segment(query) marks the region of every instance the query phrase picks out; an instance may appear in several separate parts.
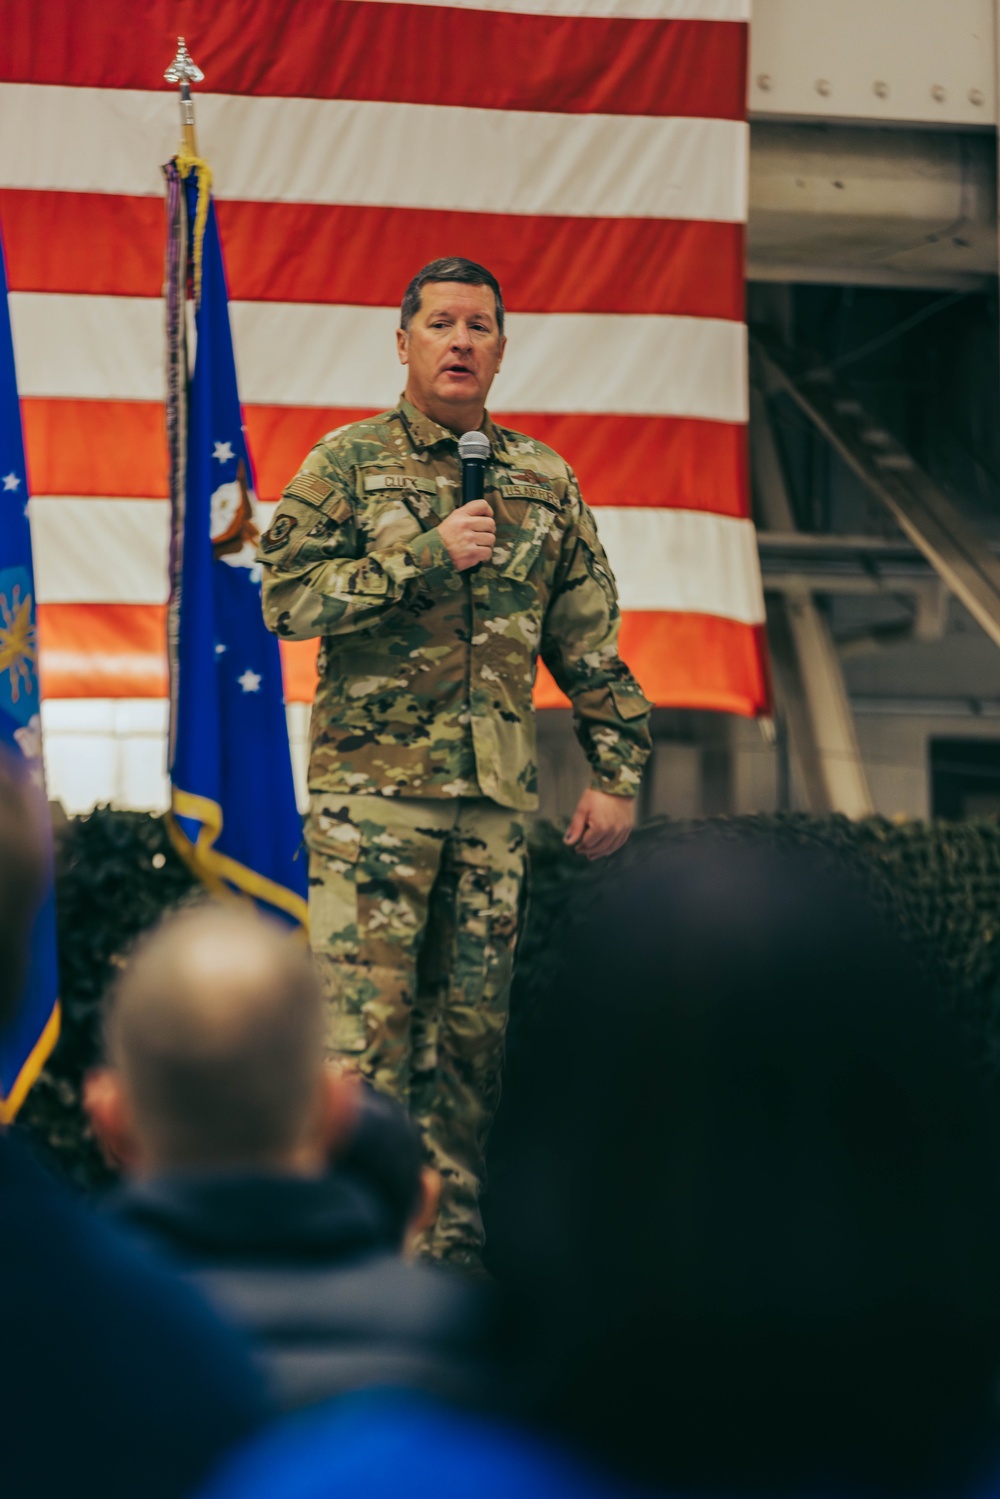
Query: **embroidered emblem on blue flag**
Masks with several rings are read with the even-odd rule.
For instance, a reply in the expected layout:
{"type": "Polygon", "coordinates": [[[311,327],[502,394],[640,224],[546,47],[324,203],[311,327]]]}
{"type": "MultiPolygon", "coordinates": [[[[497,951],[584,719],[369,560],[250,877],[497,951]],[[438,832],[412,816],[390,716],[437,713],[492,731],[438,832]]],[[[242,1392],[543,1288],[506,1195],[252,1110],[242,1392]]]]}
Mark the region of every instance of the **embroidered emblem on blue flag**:
{"type": "MultiPolygon", "coordinates": [[[[0,242],[0,750],[24,762],[25,772],[43,789],[36,607],[28,503],[29,497],[12,340],[3,249],[0,242]]],[[[31,937],[31,954],[28,981],[13,1023],[0,1033],[0,1124],[11,1122],[55,1044],[59,1031],[58,978],[54,892],[51,883],[31,937]]]]}
{"type": "Polygon", "coordinates": [[[172,469],[172,586],[168,633],[171,674],[171,827],[176,846],[208,886],[244,893],[287,920],[306,924],[307,866],[292,774],[278,642],[265,628],[261,607],[261,570],[254,557],[258,536],[252,462],[244,434],[232,342],[223,262],[207,166],[177,157],[165,168],[168,186],[168,424],[172,469]],[[195,364],[188,383],[185,305],[189,280],[195,296],[195,364]]]}

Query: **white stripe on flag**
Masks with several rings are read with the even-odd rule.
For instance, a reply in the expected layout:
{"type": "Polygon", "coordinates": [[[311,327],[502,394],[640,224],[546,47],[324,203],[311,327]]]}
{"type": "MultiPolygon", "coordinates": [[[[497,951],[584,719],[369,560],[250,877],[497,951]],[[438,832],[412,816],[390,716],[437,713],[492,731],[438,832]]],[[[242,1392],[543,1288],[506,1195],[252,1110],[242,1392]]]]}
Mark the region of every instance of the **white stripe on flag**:
{"type": "MultiPolygon", "coordinates": [[[[599,530],[618,582],[623,610],[706,613],[748,624],[763,622],[764,610],[753,523],[699,512],[630,507],[602,507],[595,512],[599,530]]],[[[163,604],[167,599],[168,501],[35,497],[31,503],[38,595],[41,604],[98,603],[163,604]]],[[[274,507],[261,505],[258,521],[263,530],[269,523],[274,507]]]]}
{"type": "Polygon", "coordinates": [[[9,300],[19,392],[22,398],[85,398],[131,400],[164,400],[163,307],[159,299],[46,293],[10,293],[9,300]]]}
{"type": "Polygon", "coordinates": [[[601,507],[595,512],[599,533],[617,579],[622,609],[639,612],[651,610],[711,615],[752,625],[764,622],[765,615],[755,532],[752,522],[700,512],[663,509],[601,507]]]}
{"type": "MultiPolygon", "coordinates": [[[[215,194],[223,198],[387,206],[520,214],[689,219],[742,222],[746,216],[748,137],[746,122],[717,119],[544,113],[380,102],[204,95],[198,97],[199,144],[212,165],[215,194]]],[[[160,164],[176,150],[176,106],[168,93],[19,84],[0,84],[0,187],[162,195],[160,164]]]]}
{"type": "Polygon", "coordinates": [[[136,652],[107,652],[73,651],[60,649],[48,650],[43,643],[40,652],[40,662],[43,673],[77,674],[91,676],[99,674],[106,676],[138,678],[166,674],[166,653],[136,652]]]}
{"type": "MultiPolygon", "coordinates": [[[[747,418],[745,326],[728,320],[682,317],[597,314],[512,314],[509,319],[510,355],[490,400],[497,410],[582,413],[637,413],[740,422],[747,418]]],[[[242,401],[257,405],[388,407],[395,402],[405,377],[397,362],[394,343],[397,309],[274,303],[231,303],[231,310],[242,401]]],[[[20,390],[26,397],[160,400],[163,396],[162,309],[157,299],[17,292],[10,299],[20,390]]]]}
{"type": "Polygon", "coordinates": [[[689,20],[748,22],[751,17],[751,0],[407,0],[410,4],[439,5],[450,8],[529,14],[568,16],[628,18],[654,20],[689,20]]]}
{"type": "Polygon", "coordinates": [[[746,329],[742,323],[718,319],[671,316],[595,314],[510,314],[509,325],[510,352],[491,392],[492,405],[499,410],[580,413],[622,413],[699,418],[731,422],[748,420],[746,329]]]}
{"type": "Polygon", "coordinates": [[[37,594],[40,603],[162,604],[168,599],[169,502],[155,500],[33,496],[29,505],[37,594]]]}

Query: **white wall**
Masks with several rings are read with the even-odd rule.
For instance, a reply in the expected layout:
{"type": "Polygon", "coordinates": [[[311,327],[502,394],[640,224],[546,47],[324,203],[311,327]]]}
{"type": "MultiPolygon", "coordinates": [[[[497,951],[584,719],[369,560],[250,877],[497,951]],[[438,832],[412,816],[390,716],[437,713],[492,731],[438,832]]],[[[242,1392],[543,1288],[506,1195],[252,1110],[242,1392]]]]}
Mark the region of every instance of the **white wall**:
{"type": "MultiPolygon", "coordinates": [[[[100,803],[126,809],[163,811],[168,804],[169,789],[165,770],[167,706],[164,700],[53,699],[42,705],[49,798],[61,801],[68,814],[86,813],[100,803]]],[[[1000,737],[1000,714],[952,716],[946,713],[892,713],[869,711],[860,703],[856,721],[859,742],[877,811],[888,817],[928,817],[930,810],[928,742],[931,737],[1000,737]]],[[[731,718],[724,721],[732,760],[731,810],[738,813],[775,811],[780,801],[780,752],[766,740],[756,722],[731,718]]],[[[658,741],[644,801],[648,813],[687,817],[704,814],[703,744],[658,741]]],[[[586,765],[573,735],[569,712],[540,716],[539,757],[542,814],[551,817],[568,816],[587,781],[586,765]]],[[[300,807],[304,810],[309,707],[296,703],[287,710],[292,756],[300,807]]],[[[792,805],[801,805],[795,765],[790,768],[792,805]]]]}
{"type": "MultiPolygon", "coordinates": [[[[106,803],[119,808],[164,811],[170,801],[166,768],[168,706],[165,699],[94,699],[49,699],[42,703],[42,722],[48,795],[70,814],[86,813],[97,805],[106,803]]],[[[304,806],[306,798],[306,770],[309,705],[293,703],[286,711],[299,806],[304,806]]]]}
{"type": "Polygon", "coordinates": [[[859,119],[890,122],[920,122],[957,127],[991,126],[996,123],[994,0],[754,0],[751,39],[749,106],[754,115],[807,119],[859,119]]]}

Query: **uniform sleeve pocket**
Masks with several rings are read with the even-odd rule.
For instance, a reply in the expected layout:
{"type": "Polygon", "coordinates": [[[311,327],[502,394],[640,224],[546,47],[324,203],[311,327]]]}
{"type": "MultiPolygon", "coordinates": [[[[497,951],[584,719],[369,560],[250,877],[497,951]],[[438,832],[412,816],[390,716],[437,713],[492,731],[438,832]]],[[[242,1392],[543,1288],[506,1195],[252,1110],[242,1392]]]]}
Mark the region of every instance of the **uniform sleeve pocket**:
{"type": "Polygon", "coordinates": [[[615,709],[619,717],[626,722],[643,716],[649,712],[652,706],[636,685],[625,686],[612,683],[610,690],[615,709]]]}

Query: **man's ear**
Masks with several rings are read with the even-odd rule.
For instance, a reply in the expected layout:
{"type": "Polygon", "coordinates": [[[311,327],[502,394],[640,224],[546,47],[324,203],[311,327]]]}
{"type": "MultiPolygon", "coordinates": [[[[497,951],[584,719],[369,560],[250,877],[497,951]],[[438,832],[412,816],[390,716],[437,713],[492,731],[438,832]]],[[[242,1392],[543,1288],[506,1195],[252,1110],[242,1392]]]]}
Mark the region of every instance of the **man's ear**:
{"type": "Polygon", "coordinates": [[[83,1104],[95,1136],[106,1160],[110,1165],[128,1170],[137,1163],[138,1150],[132,1114],[120,1073],[107,1066],[90,1070],[84,1079],[83,1104]]]}
{"type": "Polygon", "coordinates": [[[424,1166],[421,1171],[420,1190],[417,1205],[407,1225],[406,1232],[407,1245],[411,1245],[419,1236],[432,1228],[437,1218],[440,1206],[443,1182],[440,1172],[430,1166],[424,1166]]]}
{"type": "Polygon", "coordinates": [[[328,1064],[323,1070],[317,1112],[317,1128],[322,1149],[327,1160],[334,1160],[342,1154],[347,1147],[356,1126],[362,1081],[358,1073],[342,1066],[328,1064]]]}
{"type": "Polygon", "coordinates": [[[396,333],[397,351],[400,364],[406,366],[408,363],[408,355],[409,333],[402,328],[397,328],[396,333]]]}
{"type": "Polygon", "coordinates": [[[500,341],[500,345],[496,365],[496,372],[499,372],[506,348],[507,344],[507,336],[503,335],[500,341]]]}

